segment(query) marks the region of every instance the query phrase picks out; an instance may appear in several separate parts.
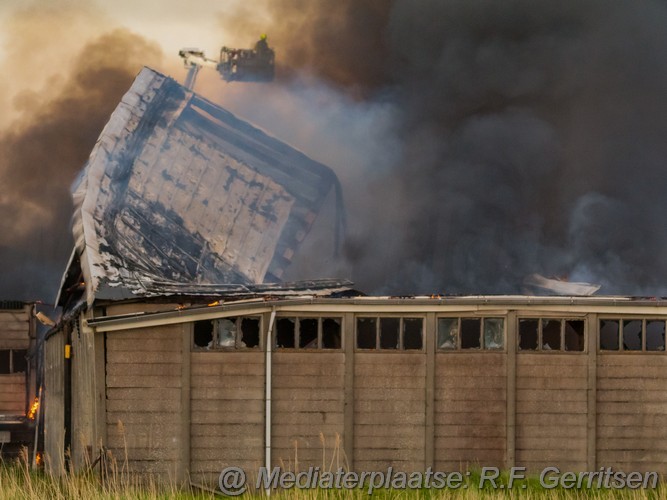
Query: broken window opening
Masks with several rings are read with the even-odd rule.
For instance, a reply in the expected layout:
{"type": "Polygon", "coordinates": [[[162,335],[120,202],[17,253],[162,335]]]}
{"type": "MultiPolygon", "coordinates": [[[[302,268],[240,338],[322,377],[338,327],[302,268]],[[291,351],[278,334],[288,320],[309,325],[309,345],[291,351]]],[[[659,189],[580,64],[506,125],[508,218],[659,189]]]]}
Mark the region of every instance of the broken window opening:
{"type": "Polygon", "coordinates": [[[519,320],[519,351],[566,352],[583,352],[585,348],[585,321],[581,319],[549,318],[525,318],[519,320]]]}
{"type": "Polygon", "coordinates": [[[400,318],[388,317],[380,318],[380,349],[399,349],[400,327],[400,318]]]}
{"type": "Polygon", "coordinates": [[[11,350],[0,350],[0,374],[11,374],[11,350]]]}
{"type": "Polygon", "coordinates": [[[521,319],[519,322],[519,350],[523,351],[526,350],[537,350],[538,346],[539,328],[539,320],[535,319],[521,319]]]}
{"type": "Polygon", "coordinates": [[[357,327],[356,334],[357,339],[356,344],[358,349],[406,350],[422,350],[424,342],[423,333],[423,318],[407,318],[391,316],[384,317],[358,317],[356,323],[357,327]]]}
{"type": "Polygon", "coordinates": [[[607,319],[599,321],[599,334],[600,350],[609,350],[618,351],[620,347],[619,336],[620,338],[620,324],[619,320],[607,319]]]}
{"type": "Polygon", "coordinates": [[[206,348],[210,349],[213,345],[213,322],[209,320],[199,321],[194,322],[193,331],[194,329],[194,345],[199,348],[206,348]]]}
{"type": "Polygon", "coordinates": [[[4,374],[23,373],[27,371],[28,363],[27,357],[28,351],[24,349],[5,349],[0,351],[0,374],[4,374]]]}
{"type": "Polygon", "coordinates": [[[645,319],[638,318],[612,319],[601,318],[599,322],[599,345],[601,351],[659,352],[666,350],[665,339],[667,325],[664,320],[651,318],[645,319]]]}
{"type": "Polygon", "coordinates": [[[503,349],[504,345],[504,318],[438,318],[437,345],[438,349],[447,350],[458,349],[481,349],[490,350],[503,349]]]}
{"type": "Polygon", "coordinates": [[[565,323],[564,335],[565,351],[576,351],[580,352],[584,351],[584,334],[585,324],[583,320],[566,320],[565,323]]]}
{"type": "Polygon", "coordinates": [[[458,318],[438,318],[438,347],[441,349],[456,349],[458,346],[458,333],[459,327],[458,322],[458,318]]]}
{"type": "Polygon", "coordinates": [[[229,319],[225,318],[216,320],[215,326],[217,334],[217,346],[222,347],[230,348],[236,347],[236,334],[237,332],[235,319],[229,319]]]}
{"type": "Polygon", "coordinates": [[[423,347],[423,323],[422,318],[403,318],[403,348],[406,350],[421,350],[423,347]]]}
{"type": "Polygon", "coordinates": [[[665,321],[657,320],[646,320],[646,351],[665,351],[665,321]]]}
{"type": "Polygon", "coordinates": [[[23,373],[27,371],[27,350],[23,349],[17,350],[12,350],[12,373],[23,373]]]}
{"type": "Polygon", "coordinates": [[[243,347],[252,348],[259,347],[260,341],[260,317],[245,317],[241,319],[241,346],[243,347]]]}
{"type": "Polygon", "coordinates": [[[295,339],[295,320],[292,318],[280,318],[276,320],[276,347],[281,348],[293,348],[296,346],[295,339]]]}
{"type": "Polygon", "coordinates": [[[318,318],[299,318],[299,348],[309,348],[314,349],[318,347],[318,318]]]}
{"type": "Polygon", "coordinates": [[[622,320],[622,328],[623,350],[630,351],[641,351],[643,342],[642,335],[642,320],[622,320]]]}
{"type": "Polygon", "coordinates": [[[496,349],[502,349],[504,345],[504,318],[484,318],[484,348],[493,350],[496,349]]]}
{"type": "Polygon", "coordinates": [[[357,319],[357,347],[360,349],[376,349],[377,325],[376,318],[371,318],[361,317],[357,319]]]}
{"type": "Polygon", "coordinates": [[[461,349],[481,349],[481,319],[477,318],[461,318],[461,349]]]}
{"type": "Polygon", "coordinates": [[[322,347],[325,349],[339,349],[342,347],[341,330],[341,323],[340,319],[332,318],[322,318],[322,347]]]}
{"type": "Polygon", "coordinates": [[[231,349],[256,348],[260,347],[261,323],[261,318],[257,316],[252,317],[232,317],[198,321],[193,323],[193,346],[195,350],[208,349],[208,350],[223,349],[227,350],[231,349]]]}
{"type": "Polygon", "coordinates": [[[561,320],[546,319],[542,319],[542,335],[541,350],[561,350],[561,320]]]}
{"type": "Polygon", "coordinates": [[[342,318],[302,317],[294,318],[279,318],[276,320],[275,335],[275,344],[277,348],[302,349],[340,349],[342,345],[342,332],[341,328],[342,318]]]}

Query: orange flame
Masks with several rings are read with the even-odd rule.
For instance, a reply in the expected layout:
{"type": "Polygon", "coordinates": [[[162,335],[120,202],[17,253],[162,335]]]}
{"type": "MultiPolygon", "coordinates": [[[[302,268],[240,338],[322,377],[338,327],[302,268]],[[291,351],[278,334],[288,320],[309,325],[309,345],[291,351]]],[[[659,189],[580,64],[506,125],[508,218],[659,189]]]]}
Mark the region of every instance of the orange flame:
{"type": "Polygon", "coordinates": [[[38,451],[35,457],[35,462],[38,466],[42,464],[42,453],[38,451]]]}
{"type": "Polygon", "coordinates": [[[30,420],[34,420],[36,416],[37,411],[39,407],[39,400],[36,396],[28,412],[27,416],[30,420]]]}
{"type": "Polygon", "coordinates": [[[206,305],[209,307],[212,307],[220,305],[220,301],[215,301],[206,305]]]}

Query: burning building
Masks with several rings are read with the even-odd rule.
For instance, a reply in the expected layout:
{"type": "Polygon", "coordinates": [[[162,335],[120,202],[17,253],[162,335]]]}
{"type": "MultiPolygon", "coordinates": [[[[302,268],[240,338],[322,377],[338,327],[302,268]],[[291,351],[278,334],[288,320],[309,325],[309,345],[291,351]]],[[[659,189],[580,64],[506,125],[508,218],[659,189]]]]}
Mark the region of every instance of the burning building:
{"type": "Polygon", "coordinates": [[[3,457],[17,455],[22,447],[28,448],[30,453],[34,455],[35,437],[35,425],[39,403],[38,396],[38,346],[34,304],[17,301],[0,301],[0,448],[3,457]]]}
{"type": "Polygon", "coordinates": [[[667,472],[667,453],[659,444],[666,435],[664,410],[666,301],[620,297],[553,296],[364,297],[341,281],[278,283],[330,191],[338,188],[333,172],[156,72],[143,70],[105,127],[75,190],[75,248],[58,296],[66,314],[46,339],[46,456],[53,471],[62,470],[68,447],[74,468],[90,463],[99,455],[124,462],[130,471],[182,482],[211,485],[225,465],[241,466],[252,476],[261,465],[348,467],[354,470],[380,470],[392,465],[396,470],[459,469],[474,465],[507,467],[524,466],[533,472],[551,464],[566,470],[597,470],[599,466],[667,472]]]}

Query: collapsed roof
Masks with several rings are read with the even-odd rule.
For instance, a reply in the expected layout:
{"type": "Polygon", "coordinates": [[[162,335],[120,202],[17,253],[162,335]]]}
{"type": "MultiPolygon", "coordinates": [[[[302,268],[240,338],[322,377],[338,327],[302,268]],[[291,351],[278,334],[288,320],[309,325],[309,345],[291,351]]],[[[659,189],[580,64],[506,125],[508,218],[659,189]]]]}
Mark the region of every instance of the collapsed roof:
{"type": "Polygon", "coordinates": [[[208,293],[247,285],[278,281],[311,227],[329,192],[335,188],[340,201],[340,186],[332,170],[234,116],[229,112],[189,91],[175,81],[144,67],[111,116],[73,190],[74,207],[73,226],[75,249],[61,288],[61,295],[74,287],[85,288],[84,298],[89,305],[96,299],[114,300],[159,295],[164,293],[197,292],[199,286],[208,293]]]}

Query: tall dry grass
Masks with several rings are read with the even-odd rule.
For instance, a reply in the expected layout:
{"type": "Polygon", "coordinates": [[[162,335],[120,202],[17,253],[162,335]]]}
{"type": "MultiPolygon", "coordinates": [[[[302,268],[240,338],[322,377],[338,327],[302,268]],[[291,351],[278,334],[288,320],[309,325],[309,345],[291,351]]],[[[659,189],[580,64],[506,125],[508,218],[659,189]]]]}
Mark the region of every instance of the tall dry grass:
{"type": "Polygon", "coordinates": [[[105,474],[91,468],[83,472],[71,472],[63,471],[58,475],[42,470],[32,470],[25,449],[18,459],[0,464],[0,499],[35,500],[51,499],[56,500],[90,500],[97,499],[104,500],[129,499],[152,500],[173,499],[178,500],[195,499],[200,500],[216,498],[214,493],[179,487],[172,484],[159,484],[150,476],[133,475],[126,467],[118,467],[115,462],[109,463],[105,474]]]}
{"type": "MultiPolygon", "coordinates": [[[[51,474],[42,470],[31,470],[27,449],[15,461],[0,463],[0,499],[36,500],[49,499],[59,500],[126,499],[153,500],[199,500],[221,498],[221,494],[211,489],[202,489],[192,486],[160,483],[150,476],[133,474],[125,464],[110,460],[101,467],[90,467],[84,472],[63,472],[59,475],[51,474]]],[[[536,478],[516,482],[512,490],[478,490],[479,474],[474,472],[466,481],[466,486],[453,490],[427,490],[377,489],[371,497],[384,500],[405,499],[454,499],[459,500],[516,499],[593,499],[648,500],[667,499],[667,486],[661,483],[656,490],[566,490],[561,488],[550,490],[543,489],[536,478]]],[[[310,500],[323,499],[334,500],[370,498],[365,487],[351,489],[328,489],[271,491],[271,498],[283,500],[310,500]]],[[[326,451],[324,435],[319,437],[323,448],[321,471],[336,471],[341,467],[347,470],[347,461],[337,436],[332,450],[326,451]]],[[[298,461],[298,447],[295,441],[294,458],[288,463],[282,464],[283,469],[297,472],[306,466],[298,461]]],[[[238,498],[264,498],[268,495],[263,491],[248,492],[238,498]]],[[[507,484],[506,473],[500,480],[507,484]]]]}

